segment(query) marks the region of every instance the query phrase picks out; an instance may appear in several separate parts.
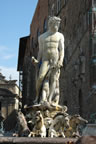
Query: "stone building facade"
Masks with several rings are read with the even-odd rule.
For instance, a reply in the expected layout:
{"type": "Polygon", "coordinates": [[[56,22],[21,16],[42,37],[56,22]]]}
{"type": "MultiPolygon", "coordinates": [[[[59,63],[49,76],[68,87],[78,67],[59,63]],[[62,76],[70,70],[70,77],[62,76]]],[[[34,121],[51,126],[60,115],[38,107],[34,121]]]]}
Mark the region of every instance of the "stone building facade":
{"type": "Polygon", "coordinates": [[[21,96],[21,92],[19,97],[19,87],[17,85],[15,80],[9,80],[9,81],[5,79],[5,78],[0,72],[0,112],[1,116],[3,116],[5,120],[14,110],[18,110],[19,108],[19,101],[21,96]]]}
{"type": "MultiPolygon", "coordinates": [[[[47,30],[47,24],[48,16],[51,15],[59,16],[62,19],[61,24],[59,31],[64,34],[65,40],[65,52],[64,65],[62,69],[61,68],[60,87],[60,104],[64,104],[68,106],[68,110],[70,114],[78,113],[84,117],[89,118],[91,114],[96,112],[95,102],[96,100],[96,41],[95,37],[96,13],[96,1],[94,0],[43,0],[39,0],[37,6],[32,22],[30,26],[30,42],[29,51],[27,47],[26,48],[30,56],[27,56],[28,58],[30,57],[30,68],[29,72],[31,77],[30,81],[30,87],[31,91],[28,90],[28,92],[25,97],[27,97],[29,93],[32,100],[34,99],[35,91],[35,70],[34,66],[31,65],[31,56],[33,56],[37,57],[38,49],[38,36],[42,33],[47,30]],[[34,89],[34,91],[31,90],[34,89]]],[[[23,56],[25,60],[27,53],[23,56]]]]}

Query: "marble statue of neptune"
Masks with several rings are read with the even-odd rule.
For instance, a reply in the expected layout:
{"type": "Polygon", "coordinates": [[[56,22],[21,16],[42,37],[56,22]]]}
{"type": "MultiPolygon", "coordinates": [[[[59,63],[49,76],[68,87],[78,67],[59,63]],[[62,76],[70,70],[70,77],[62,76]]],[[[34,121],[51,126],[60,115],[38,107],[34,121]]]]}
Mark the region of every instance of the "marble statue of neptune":
{"type": "Polygon", "coordinates": [[[53,16],[54,17],[50,17],[48,21],[48,31],[40,35],[38,40],[39,44],[39,50],[37,59],[39,64],[38,72],[37,76],[36,85],[36,97],[35,101],[38,101],[39,98],[41,102],[48,101],[46,102],[52,103],[53,100],[57,105],[59,101],[59,83],[60,69],[63,65],[64,53],[64,37],[62,33],[58,32],[58,31],[60,24],[61,19],[57,17],[53,16]]]}

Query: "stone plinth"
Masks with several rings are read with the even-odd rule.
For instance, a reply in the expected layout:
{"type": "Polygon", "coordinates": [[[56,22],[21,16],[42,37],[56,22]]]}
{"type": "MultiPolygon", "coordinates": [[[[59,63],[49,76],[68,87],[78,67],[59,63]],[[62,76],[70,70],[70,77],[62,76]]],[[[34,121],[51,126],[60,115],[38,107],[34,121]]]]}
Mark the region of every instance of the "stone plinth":
{"type": "Polygon", "coordinates": [[[0,137],[0,144],[4,144],[5,143],[10,144],[14,143],[12,144],[75,144],[77,140],[78,139],[72,139],[66,138],[68,139],[64,138],[66,139],[62,138],[29,138],[23,137],[19,138],[7,137],[0,137]]]}

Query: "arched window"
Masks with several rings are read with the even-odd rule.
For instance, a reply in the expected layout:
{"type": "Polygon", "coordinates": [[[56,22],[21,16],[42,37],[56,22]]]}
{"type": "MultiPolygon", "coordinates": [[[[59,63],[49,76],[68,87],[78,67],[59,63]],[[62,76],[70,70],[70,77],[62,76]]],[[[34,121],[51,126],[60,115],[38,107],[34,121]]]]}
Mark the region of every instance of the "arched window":
{"type": "Polygon", "coordinates": [[[45,18],[43,26],[43,32],[46,32],[47,30],[47,20],[45,18]]]}
{"type": "Polygon", "coordinates": [[[57,0],[57,13],[60,11],[61,7],[61,0],[57,0]]]}

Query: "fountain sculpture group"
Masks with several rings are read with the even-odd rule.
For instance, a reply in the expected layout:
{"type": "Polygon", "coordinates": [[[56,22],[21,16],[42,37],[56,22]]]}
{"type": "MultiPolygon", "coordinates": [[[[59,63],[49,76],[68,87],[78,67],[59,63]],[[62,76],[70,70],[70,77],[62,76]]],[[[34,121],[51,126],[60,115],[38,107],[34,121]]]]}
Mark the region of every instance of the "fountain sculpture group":
{"type": "MultiPolygon", "coordinates": [[[[36,60],[33,56],[32,58],[32,62],[37,68],[36,89],[36,98],[34,101],[34,105],[33,105],[29,107],[25,107],[26,115],[25,114],[26,120],[23,116],[23,120],[20,123],[20,121],[19,122],[19,126],[21,124],[23,128],[22,129],[19,127],[20,136],[23,136],[27,134],[28,137],[69,137],[80,136],[78,132],[78,125],[83,123],[87,123],[88,122],[79,115],[74,115],[72,116],[67,113],[67,106],[63,106],[59,105],[59,100],[60,96],[59,89],[59,83],[60,69],[63,65],[64,53],[64,37],[62,33],[58,32],[59,27],[61,19],[57,17],[54,16],[49,18],[48,25],[48,31],[39,36],[39,50],[37,59],[36,60]],[[22,122],[23,121],[24,125],[22,125],[22,122]],[[25,124],[26,127],[24,127],[25,124]]],[[[20,113],[19,116],[21,115],[20,113]]]]}

